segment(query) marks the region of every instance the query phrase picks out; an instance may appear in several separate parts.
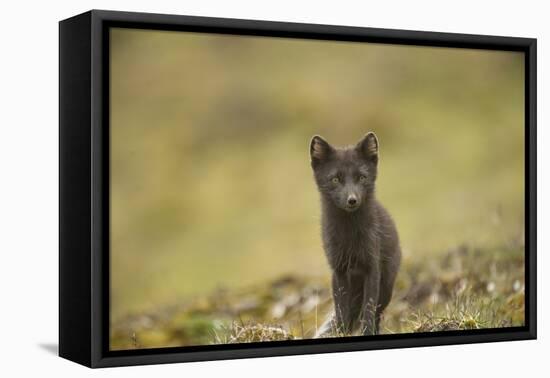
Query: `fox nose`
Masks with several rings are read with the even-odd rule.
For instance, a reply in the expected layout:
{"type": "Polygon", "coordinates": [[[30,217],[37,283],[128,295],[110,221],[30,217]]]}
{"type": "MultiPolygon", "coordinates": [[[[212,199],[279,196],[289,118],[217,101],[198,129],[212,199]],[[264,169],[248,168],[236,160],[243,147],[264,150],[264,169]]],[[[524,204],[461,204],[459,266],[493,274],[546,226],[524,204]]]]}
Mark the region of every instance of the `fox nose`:
{"type": "Polygon", "coordinates": [[[352,196],[348,197],[348,201],[347,199],[348,205],[354,206],[357,202],[357,198],[355,196],[352,196]]]}

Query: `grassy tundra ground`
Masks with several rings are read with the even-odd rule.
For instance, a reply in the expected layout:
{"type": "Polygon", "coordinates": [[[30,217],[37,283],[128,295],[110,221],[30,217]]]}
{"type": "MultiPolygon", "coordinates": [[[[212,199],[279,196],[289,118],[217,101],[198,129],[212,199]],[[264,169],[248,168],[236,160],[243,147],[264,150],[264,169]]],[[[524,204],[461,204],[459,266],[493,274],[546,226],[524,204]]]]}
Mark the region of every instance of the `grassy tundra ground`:
{"type": "MultiPolygon", "coordinates": [[[[130,315],[113,324],[111,332],[111,345],[113,349],[124,349],[294,339],[311,338],[331,307],[329,280],[297,275],[289,275],[274,280],[240,290],[231,291],[220,288],[205,296],[153,312],[130,315]]],[[[394,333],[421,332],[518,326],[524,324],[524,248],[517,241],[501,248],[483,250],[462,246],[441,254],[438,258],[416,261],[411,258],[405,260],[398,278],[392,302],[388,308],[381,326],[381,332],[385,334],[394,333]]]]}

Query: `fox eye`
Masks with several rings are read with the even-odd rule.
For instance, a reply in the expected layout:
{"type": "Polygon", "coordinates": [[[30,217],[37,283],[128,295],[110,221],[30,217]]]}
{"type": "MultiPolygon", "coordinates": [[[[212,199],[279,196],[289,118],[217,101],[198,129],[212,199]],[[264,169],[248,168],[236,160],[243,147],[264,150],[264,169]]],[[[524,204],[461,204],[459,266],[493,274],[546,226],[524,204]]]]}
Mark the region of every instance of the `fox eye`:
{"type": "Polygon", "coordinates": [[[360,175],[359,178],[359,182],[361,183],[365,183],[367,180],[366,176],[362,175],[360,175]]]}
{"type": "Polygon", "coordinates": [[[338,177],[333,177],[331,180],[332,183],[337,184],[341,181],[340,180],[338,177]]]}

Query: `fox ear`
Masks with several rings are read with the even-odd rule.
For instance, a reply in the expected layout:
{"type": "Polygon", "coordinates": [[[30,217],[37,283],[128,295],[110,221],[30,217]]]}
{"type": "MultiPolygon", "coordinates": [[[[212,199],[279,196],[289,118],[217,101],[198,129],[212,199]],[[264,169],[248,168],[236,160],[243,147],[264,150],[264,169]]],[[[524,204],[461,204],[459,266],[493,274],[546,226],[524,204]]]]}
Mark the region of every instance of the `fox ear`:
{"type": "Polygon", "coordinates": [[[310,146],[310,151],[311,163],[314,168],[319,164],[328,159],[333,150],[332,146],[326,141],[321,137],[316,135],[311,139],[310,146]]]}
{"type": "Polygon", "coordinates": [[[377,163],[378,161],[378,153],[379,145],[378,140],[376,136],[373,132],[368,132],[365,136],[357,145],[356,148],[367,160],[377,163]]]}

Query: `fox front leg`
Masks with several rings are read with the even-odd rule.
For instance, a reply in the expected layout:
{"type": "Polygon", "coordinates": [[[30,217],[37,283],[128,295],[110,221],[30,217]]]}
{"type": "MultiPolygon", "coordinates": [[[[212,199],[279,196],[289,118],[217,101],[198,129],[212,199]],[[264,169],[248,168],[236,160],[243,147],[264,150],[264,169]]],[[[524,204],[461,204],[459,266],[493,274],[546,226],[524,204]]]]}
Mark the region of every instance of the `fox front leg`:
{"type": "Polygon", "coordinates": [[[362,306],[360,317],[360,324],[362,335],[374,335],[378,334],[378,328],[377,313],[380,291],[380,273],[379,269],[371,269],[367,274],[364,281],[363,291],[362,306]]]}
{"type": "Polygon", "coordinates": [[[348,335],[352,333],[357,326],[357,320],[358,320],[361,307],[362,295],[362,282],[357,282],[357,279],[349,272],[334,272],[332,279],[333,295],[335,310],[336,330],[336,334],[341,334],[348,335]]]}

